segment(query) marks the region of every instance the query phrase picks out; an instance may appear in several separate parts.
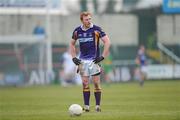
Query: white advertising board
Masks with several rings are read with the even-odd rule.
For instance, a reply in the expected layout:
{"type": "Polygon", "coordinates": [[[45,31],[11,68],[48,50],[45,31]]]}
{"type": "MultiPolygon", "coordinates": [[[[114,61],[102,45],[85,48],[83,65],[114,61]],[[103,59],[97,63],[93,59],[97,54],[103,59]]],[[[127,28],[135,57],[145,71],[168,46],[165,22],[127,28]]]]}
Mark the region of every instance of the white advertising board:
{"type": "Polygon", "coordinates": [[[174,78],[180,78],[180,65],[175,65],[174,68],[174,78]]]}
{"type": "Polygon", "coordinates": [[[150,79],[169,79],[176,78],[180,78],[180,65],[148,65],[147,68],[147,78],[150,79]]]}

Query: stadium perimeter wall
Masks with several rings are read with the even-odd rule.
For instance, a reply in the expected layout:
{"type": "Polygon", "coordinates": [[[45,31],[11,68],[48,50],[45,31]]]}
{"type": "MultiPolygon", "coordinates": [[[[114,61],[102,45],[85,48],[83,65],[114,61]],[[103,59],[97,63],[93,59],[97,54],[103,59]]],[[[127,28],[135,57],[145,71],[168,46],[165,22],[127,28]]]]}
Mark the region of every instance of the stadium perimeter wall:
{"type": "MultiPolygon", "coordinates": [[[[102,27],[106,32],[109,36],[112,42],[112,44],[117,45],[138,45],[138,20],[137,16],[129,14],[125,14],[123,15],[111,15],[93,16],[93,19],[94,23],[102,27]]],[[[46,16],[44,15],[0,15],[0,36],[11,35],[27,35],[32,34],[32,32],[34,28],[38,22],[41,22],[42,26],[46,28],[46,16]]],[[[51,28],[50,30],[52,34],[52,38],[53,44],[68,44],[71,38],[72,32],[76,26],[80,25],[79,15],[70,16],[66,16],[52,15],[51,18],[51,28]]]]}

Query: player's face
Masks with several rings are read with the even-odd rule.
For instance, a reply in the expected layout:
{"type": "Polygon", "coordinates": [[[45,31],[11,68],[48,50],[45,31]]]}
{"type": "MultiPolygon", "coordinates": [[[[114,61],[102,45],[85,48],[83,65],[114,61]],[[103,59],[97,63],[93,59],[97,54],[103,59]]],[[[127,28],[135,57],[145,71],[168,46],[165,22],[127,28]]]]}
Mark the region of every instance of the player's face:
{"type": "Polygon", "coordinates": [[[82,22],[85,28],[89,28],[91,24],[91,16],[89,15],[87,16],[83,16],[82,22]]]}
{"type": "Polygon", "coordinates": [[[146,47],[142,46],[140,48],[142,52],[145,52],[145,48],[146,47]]]}

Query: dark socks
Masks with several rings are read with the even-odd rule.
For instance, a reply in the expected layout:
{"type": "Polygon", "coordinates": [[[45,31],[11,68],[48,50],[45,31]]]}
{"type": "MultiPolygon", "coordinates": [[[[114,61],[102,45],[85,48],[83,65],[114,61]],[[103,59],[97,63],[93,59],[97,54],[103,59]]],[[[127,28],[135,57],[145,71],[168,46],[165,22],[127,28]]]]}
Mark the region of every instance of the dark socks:
{"type": "Polygon", "coordinates": [[[90,90],[86,91],[84,89],[83,93],[84,103],[84,105],[89,105],[90,95],[90,90]]]}
{"type": "Polygon", "coordinates": [[[100,105],[101,97],[101,92],[99,90],[98,92],[94,92],[95,99],[96,101],[96,105],[100,105]]]}

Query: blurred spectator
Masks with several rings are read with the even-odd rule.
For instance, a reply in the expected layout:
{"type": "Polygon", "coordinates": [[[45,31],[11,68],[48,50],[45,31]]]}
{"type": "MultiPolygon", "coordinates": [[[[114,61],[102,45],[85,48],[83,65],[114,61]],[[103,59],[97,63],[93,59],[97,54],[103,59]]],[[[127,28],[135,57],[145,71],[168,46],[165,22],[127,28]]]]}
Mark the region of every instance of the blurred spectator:
{"type": "Polygon", "coordinates": [[[42,26],[40,21],[38,21],[37,24],[34,29],[33,32],[34,35],[45,35],[45,30],[43,26],[42,26]]]}
{"type": "Polygon", "coordinates": [[[140,86],[143,86],[144,85],[144,81],[146,78],[147,69],[146,64],[147,66],[147,60],[145,52],[145,47],[142,45],[141,45],[138,51],[137,56],[135,60],[137,67],[135,70],[135,78],[139,79],[140,81],[140,86]]]}
{"type": "MultiPolygon", "coordinates": [[[[40,21],[38,21],[32,32],[33,35],[36,35],[36,37],[40,37],[44,39],[46,32],[45,34],[45,30],[43,26],[42,26],[40,21]]],[[[39,55],[43,53],[41,53],[42,51],[42,47],[44,46],[39,47],[38,45],[33,45],[35,46],[31,46],[33,47],[31,53],[32,51],[33,57],[36,61],[37,60],[39,59],[39,55]]]]}

